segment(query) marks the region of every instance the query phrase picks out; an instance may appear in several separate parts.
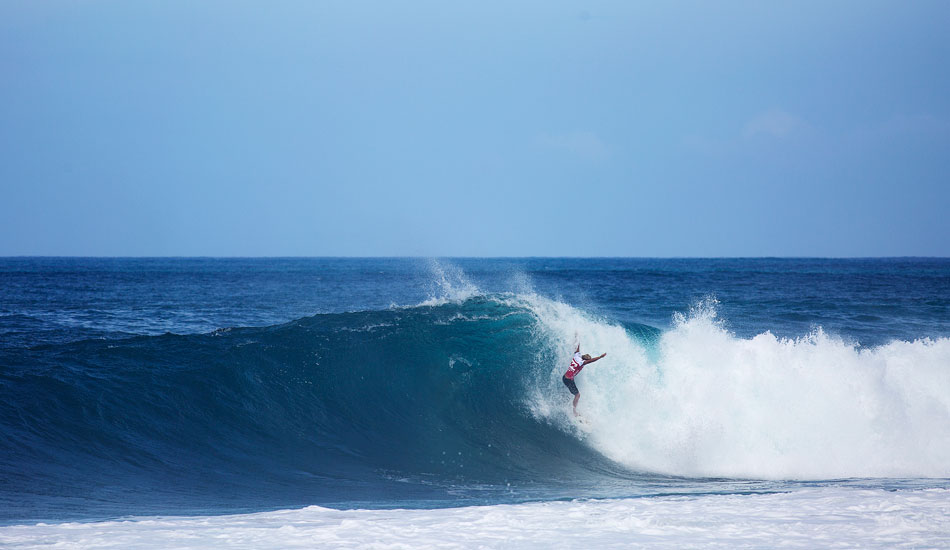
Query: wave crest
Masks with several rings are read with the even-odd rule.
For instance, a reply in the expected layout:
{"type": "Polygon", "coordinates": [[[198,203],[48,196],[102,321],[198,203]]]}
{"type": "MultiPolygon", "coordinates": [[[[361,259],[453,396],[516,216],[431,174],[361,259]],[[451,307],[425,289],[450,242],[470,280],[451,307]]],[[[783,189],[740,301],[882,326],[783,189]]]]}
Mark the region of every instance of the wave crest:
{"type": "MultiPolygon", "coordinates": [[[[772,479],[825,479],[851,477],[950,477],[950,339],[897,341],[867,350],[817,329],[797,339],[777,338],[768,332],[746,339],[731,334],[717,317],[714,300],[706,300],[681,317],[653,345],[638,338],[618,339],[614,324],[587,325],[598,352],[608,351],[608,359],[587,369],[577,378],[582,394],[581,409],[595,420],[587,441],[601,453],[633,469],[685,476],[772,479]]],[[[536,408],[542,416],[565,417],[564,407],[554,407],[546,403],[536,408]]],[[[564,319],[548,323],[554,332],[563,332],[564,319]]]]}

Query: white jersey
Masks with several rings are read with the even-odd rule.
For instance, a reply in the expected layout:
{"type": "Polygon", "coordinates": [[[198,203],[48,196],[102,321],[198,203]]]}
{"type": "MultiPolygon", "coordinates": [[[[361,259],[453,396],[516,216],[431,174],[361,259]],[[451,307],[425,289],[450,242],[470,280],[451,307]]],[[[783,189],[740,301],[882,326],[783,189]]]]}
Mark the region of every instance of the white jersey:
{"type": "Polygon", "coordinates": [[[573,379],[576,374],[583,368],[584,360],[580,352],[576,352],[572,359],[568,370],[564,376],[569,379],[573,379]]]}

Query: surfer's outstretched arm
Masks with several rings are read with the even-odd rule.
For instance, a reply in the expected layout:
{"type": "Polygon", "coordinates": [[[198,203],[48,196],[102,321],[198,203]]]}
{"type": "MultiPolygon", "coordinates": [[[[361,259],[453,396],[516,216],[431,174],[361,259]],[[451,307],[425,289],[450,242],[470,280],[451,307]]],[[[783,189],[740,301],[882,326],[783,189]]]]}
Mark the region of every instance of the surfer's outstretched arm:
{"type": "Polygon", "coordinates": [[[605,357],[606,353],[601,354],[603,355],[589,359],[585,360],[583,364],[585,366],[589,364],[597,361],[605,357]]]}

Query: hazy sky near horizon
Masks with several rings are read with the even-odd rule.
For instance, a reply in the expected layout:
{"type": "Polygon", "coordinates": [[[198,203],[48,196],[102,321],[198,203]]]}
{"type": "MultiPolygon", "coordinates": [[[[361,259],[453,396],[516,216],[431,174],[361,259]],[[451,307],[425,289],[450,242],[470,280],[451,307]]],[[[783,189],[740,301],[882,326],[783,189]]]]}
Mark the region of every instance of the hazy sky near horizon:
{"type": "Polygon", "coordinates": [[[0,255],[234,256],[950,256],[950,2],[581,2],[149,1],[7,1],[0,3],[0,255]]]}

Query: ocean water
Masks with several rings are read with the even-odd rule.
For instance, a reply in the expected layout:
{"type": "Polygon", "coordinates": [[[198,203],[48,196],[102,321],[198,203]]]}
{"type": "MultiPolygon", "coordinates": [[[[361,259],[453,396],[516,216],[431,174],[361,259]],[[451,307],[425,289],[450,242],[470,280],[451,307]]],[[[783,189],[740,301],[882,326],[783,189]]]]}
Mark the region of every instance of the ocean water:
{"type": "Polygon", "coordinates": [[[950,547],[950,259],[128,259],[0,258],[0,543],[18,547],[262,547],[327,546],[564,547],[597,543],[606,547],[760,547],[765,546],[950,547]],[[574,419],[561,377],[576,346],[607,357],[577,375],[583,424],[574,419]]]}

